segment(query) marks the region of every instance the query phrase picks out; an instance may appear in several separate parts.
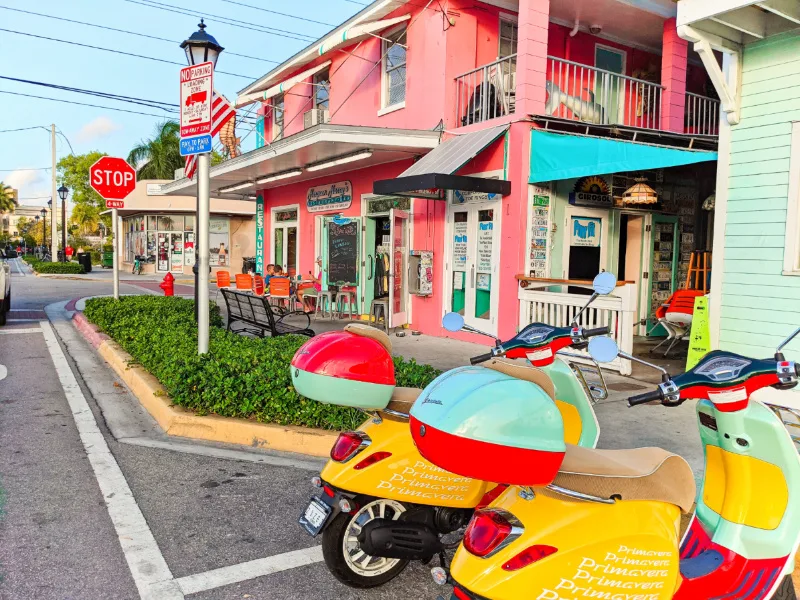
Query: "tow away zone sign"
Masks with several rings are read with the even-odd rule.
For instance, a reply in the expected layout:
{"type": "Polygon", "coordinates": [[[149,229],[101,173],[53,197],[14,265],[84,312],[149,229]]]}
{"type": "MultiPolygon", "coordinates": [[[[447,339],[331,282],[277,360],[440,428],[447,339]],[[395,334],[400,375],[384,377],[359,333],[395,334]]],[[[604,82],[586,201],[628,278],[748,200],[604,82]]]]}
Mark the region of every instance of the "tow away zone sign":
{"type": "Polygon", "coordinates": [[[180,72],[180,137],[185,138],[202,135],[211,134],[212,116],[213,74],[213,63],[206,62],[200,64],[182,68],[180,72]]]}

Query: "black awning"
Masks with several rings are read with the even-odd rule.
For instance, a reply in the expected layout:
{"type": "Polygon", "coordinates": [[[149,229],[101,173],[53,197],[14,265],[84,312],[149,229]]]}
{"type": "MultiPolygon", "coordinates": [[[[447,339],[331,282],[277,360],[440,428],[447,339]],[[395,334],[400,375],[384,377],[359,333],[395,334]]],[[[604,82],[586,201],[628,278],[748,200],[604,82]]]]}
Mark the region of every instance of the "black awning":
{"type": "Polygon", "coordinates": [[[440,173],[425,173],[417,175],[402,176],[394,179],[378,180],[373,183],[373,194],[440,199],[445,199],[445,190],[454,190],[495,194],[506,196],[511,193],[511,181],[467,176],[462,176],[440,173]]]}

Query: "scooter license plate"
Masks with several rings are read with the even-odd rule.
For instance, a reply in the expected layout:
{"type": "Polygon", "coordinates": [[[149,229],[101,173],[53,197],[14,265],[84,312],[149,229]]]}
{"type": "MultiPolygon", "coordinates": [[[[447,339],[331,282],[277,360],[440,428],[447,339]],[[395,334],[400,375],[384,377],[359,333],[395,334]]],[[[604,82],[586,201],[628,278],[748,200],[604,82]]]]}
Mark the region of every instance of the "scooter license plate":
{"type": "Polygon", "coordinates": [[[305,511],[299,520],[300,525],[312,536],[316,537],[323,527],[328,519],[332,511],[331,507],[316,498],[312,498],[309,503],[305,511]]]}

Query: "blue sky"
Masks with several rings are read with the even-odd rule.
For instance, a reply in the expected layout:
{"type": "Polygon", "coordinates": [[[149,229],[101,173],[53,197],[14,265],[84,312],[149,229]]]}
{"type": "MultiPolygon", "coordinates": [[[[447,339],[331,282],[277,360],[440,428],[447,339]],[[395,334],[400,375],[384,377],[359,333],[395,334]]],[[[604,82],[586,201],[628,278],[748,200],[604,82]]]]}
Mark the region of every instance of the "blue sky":
{"type": "MultiPolygon", "coordinates": [[[[36,1],[0,0],[0,28],[109,48],[184,63],[184,52],[174,44],[13,11],[7,8],[29,11],[181,41],[197,29],[198,18],[119,0],[44,0],[36,1]]],[[[172,65],[0,31],[0,76],[18,78],[178,104],[178,65],[172,65]]],[[[125,157],[136,142],[150,135],[160,118],[9,95],[0,93],[0,130],[56,124],[78,154],[94,150],[125,157]]],[[[304,47],[308,42],[255,31],[218,22],[214,17],[206,16],[207,29],[225,49],[216,68],[247,77],[217,74],[214,87],[233,101],[238,90],[270,70],[277,63],[234,56],[230,52],[280,62],[304,47]]],[[[20,170],[50,166],[50,138],[46,130],[34,130],[0,134],[0,180],[20,190],[21,204],[45,204],[50,194],[50,170],[24,171],[20,170]]],[[[331,27],[256,10],[221,0],[156,0],[163,4],[290,32],[295,37],[324,35],[331,27]]],[[[361,9],[368,0],[304,0],[293,3],[279,0],[235,0],[263,8],[336,25],[361,9]]],[[[0,79],[0,90],[158,114],[156,109],[0,79]]],[[[61,137],[57,145],[58,158],[71,151],[61,137]]],[[[242,143],[245,151],[254,148],[254,132],[242,143]]],[[[250,125],[237,128],[237,135],[244,137],[250,129],[250,125]]]]}

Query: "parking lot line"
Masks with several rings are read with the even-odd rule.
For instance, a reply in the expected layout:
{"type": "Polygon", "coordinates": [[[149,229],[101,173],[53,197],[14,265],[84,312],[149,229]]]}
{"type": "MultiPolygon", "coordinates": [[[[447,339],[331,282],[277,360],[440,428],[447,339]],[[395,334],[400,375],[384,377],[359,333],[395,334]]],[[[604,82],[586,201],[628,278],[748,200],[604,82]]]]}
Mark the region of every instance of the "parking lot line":
{"type": "Polygon", "coordinates": [[[176,580],[185,596],[283,571],[320,562],[323,560],[321,545],[307,548],[288,552],[261,559],[254,560],[193,575],[180,578],[176,580]]]}
{"type": "Polygon", "coordinates": [[[6,329],[0,330],[0,335],[26,334],[43,332],[41,328],[20,328],[18,329],[6,329]]]}
{"type": "Polygon", "coordinates": [[[58,342],[54,332],[48,321],[41,321],[40,326],[62,388],[66,397],[86,453],[92,467],[132,576],[142,600],[183,600],[184,596],[172,574],[117,462],[112,454],[77,381],[58,342]]]}

